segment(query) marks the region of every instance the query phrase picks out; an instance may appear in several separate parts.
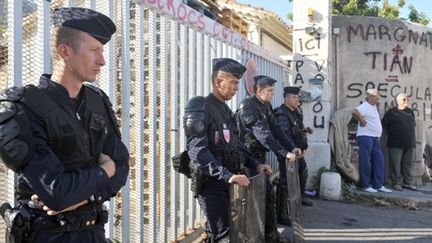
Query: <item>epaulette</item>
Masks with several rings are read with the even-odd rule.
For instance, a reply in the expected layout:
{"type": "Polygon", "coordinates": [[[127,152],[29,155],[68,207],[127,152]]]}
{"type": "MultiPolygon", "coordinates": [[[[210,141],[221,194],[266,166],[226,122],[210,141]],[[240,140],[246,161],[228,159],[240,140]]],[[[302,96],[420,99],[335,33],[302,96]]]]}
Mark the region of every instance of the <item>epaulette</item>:
{"type": "Polygon", "coordinates": [[[0,100],[16,101],[20,99],[23,95],[24,87],[18,87],[14,86],[6,89],[0,93],[0,100]]]}

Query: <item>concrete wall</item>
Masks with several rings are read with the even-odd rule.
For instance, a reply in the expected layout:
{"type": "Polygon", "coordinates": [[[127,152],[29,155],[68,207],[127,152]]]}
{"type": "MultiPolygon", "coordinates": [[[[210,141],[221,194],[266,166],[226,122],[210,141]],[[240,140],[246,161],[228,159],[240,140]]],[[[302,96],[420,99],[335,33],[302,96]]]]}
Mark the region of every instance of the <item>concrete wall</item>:
{"type": "Polygon", "coordinates": [[[419,25],[401,21],[372,17],[342,16],[333,16],[334,48],[335,78],[334,85],[335,93],[332,97],[334,101],[336,109],[357,106],[364,98],[365,91],[370,88],[377,88],[381,96],[379,107],[381,118],[385,111],[394,106],[394,97],[401,92],[406,92],[410,97],[411,108],[415,111],[417,125],[417,146],[413,171],[415,177],[415,183],[419,184],[424,170],[422,159],[422,151],[425,140],[425,132],[432,124],[431,80],[432,70],[430,66],[432,62],[432,36],[431,29],[419,25]]]}
{"type": "Polygon", "coordinates": [[[332,110],[331,98],[332,96],[332,73],[328,70],[332,70],[330,46],[332,37],[330,33],[331,22],[330,9],[330,1],[323,1],[306,0],[302,1],[294,1],[293,6],[293,39],[292,86],[299,86],[308,93],[301,94],[302,98],[302,108],[304,115],[304,124],[314,129],[314,133],[309,136],[310,148],[306,154],[306,159],[309,169],[308,187],[310,187],[313,177],[319,167],[330,167],[330,148],[328,142],[329,121],[332,110]]]}
{"type": "Polygon", "coordinates": [[[282,45],[278,42],[274,40],[274,39],[263,32],[261,38],[261,45],[263,48],[268,50],[276,56],[287,55],[292,55],[291,51],[282,45]]]}

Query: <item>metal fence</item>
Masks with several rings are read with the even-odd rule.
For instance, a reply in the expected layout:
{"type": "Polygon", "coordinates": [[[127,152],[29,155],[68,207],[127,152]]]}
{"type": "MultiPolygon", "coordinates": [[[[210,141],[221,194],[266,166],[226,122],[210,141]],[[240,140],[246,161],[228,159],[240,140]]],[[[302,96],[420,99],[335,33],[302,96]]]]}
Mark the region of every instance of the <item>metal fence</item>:
{"type": "MultiPolygon", "coordinates": [[[[211,87],[211,59],[217,57],[229,57],[245,64],[250,57],[257,63],[258,73],[267,75],[281,81],[277,83],[275,101],[282,101],[282,86],[288,82],[288,71],[284,65],[271,58],[267,52],[185,5],[179,0],[142,0],[138,1],[116,0],[0,0],[0,90],[15,85],[36,84],[40,73],[50,73],[49,35],[50,31],[50,13],[55,7],[73,6],[88,7],[104,13],[112,18],[116,24],[118,30],[112,41],[105,46],[104,54],[106,59],[106,64],[96,83],[109,95],[121,124],[122,138],[131,152],[130,175],[127,184],[115,198],[109,202],[111,212],[109,222],[106,227],[108,236],[126,242],[168,242],[178,240],[201,225],[203,217],[198,204],[189,189],[190,183],[185,177],[174,172],[171,166],[170,158],[185,148],[185,138],[181,119],[186,101],[193,96],[209,94],[211,87]]],[[[0,201],[13,202],[13,189],[14,175],[0,164],[0,201]]],[[[234,110],[247,93],[243,84],[239,92],[228,105],[234,110]]],[[[1,222],[0,235],[4,235],[4,222],[1,222]]]]}

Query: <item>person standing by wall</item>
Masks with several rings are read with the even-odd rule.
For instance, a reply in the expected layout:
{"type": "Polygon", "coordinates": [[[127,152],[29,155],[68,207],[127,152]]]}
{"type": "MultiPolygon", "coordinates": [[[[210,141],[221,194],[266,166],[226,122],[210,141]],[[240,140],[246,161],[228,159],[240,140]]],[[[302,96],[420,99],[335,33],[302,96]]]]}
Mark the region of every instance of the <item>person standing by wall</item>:
{"type": "MultiPolygon", "coordinates": [[[[305,197],[304,195],[308,173],[307,165],[304,157],[304,153],[308,147],[307,134],[310,134],[314,131],[309,127],[304,127],[303,120],[303,115],[299,107],[299,97],[300,87],[284,87],[284,103],[275,109],[275,116],[277,121],[286,135],[292,137],[296,147],[300,148],[302,152],[301,156],[297,159],[298,163],[298,170],[300,186],[300,194],[302,198],[302,205],[309,206],[313,206],[313,201],[305,197]]],[[[287,197],[283,192],[286,192],[285,186],[286,182],[286,169],[281,160],[280,162],[281,180],[279,192],[280,198],[278,198],[278,204],[282,205],[286,205],[285,201],[287,197]]],[[[278,221],[284,222],[286,218],[282,212],[278,212],[278,221]]]]}
{"type": "Polygon", "coordinates": [[[375,89],[368,89],[366,92],[366,101],[352,110],[352,115],[358,121],[357,138],[359,149],[359,167],[360,177],[358,186],[361,190],[372,193],[375,193],[379,191],[384,192],[393,192],[385,187],[384,186],[384,157],[381,149],[380,140],[382,132],[382,127],[377,107],[378,102],[380,97],[378,91],[375,89]]]}
{"type": "MultiPolygon", "coordinates": [[[[259,75],[254,78],[254,87],[255,95],[245,98],[240,104],[236,114],[237,118],[237,122],[242,140],[246,146],[263,165],[266,161],[266,155],[269,150],[273,151],[281,162],[287,159],[291,161],[295,161],[296,154],[300,154],[300,150],[296,148],[291,138],[286,136],[282,131],[280,127],[276,122],[270,102],[274,94],[274,85],[277,81],[267,76],[259,75]]],[[[265,226],[266,238],[266,242],[279,241],[279,235],[277,231],[277,221],[275,215],[275,198],[270,183],[268,183],[266,194],[266,221],[265,226]]]]}
{"type": "Polygon", "coordinates": [[[206,97],[198,96],[189,100],[185,107],[184,127],[187,138],[187,150],[191,161],[190,166],[192,170],[192,186],[199,203],[207,218],[205,229],[207,233],[206,243],[221,242],[229,242],[229,226],[231,213],[229,191],[230,184],[235,183],[241,186],[248,186],[250,182],[247,176],[239,173],[243,165],[259,173],[264,172],[268,174],[272,173],[271,167],[260,162],[247,154],[247,151],[242,149],[232,111],[225,103],[233,97],[238,90],[239,81],[246,69],[243,65],[232,59],[226,58],[213,58],[212,92],[206,97]]]}
{"type": "Polygon", "coordinates": [[[53,74],[44,74],[40,77],[38,86],[31,85],[7,89],[0,97],[0,122],[3,138],[0,144],[0,154],[2,161],[19,175],[16,193],[18,205],[14,210],[24,218],[25,230],[13,229],[16,225],[12,224],[12,231],[10,235],[17,243],[21,239],[35,243],[105,242],[104,224],[108,221],[108,212],[102,203],[112,197],[125,185],[129,170],[129,154],[126,147],[121,140],[115,116],[107,96],[101,89],[83,82],[94,82],[105,61],[103,55],[103,46],[109,41],[116,30],[115,25],[109,17],[90,9],[80,8],[61,8],[53,10],[53,22],[51,54],[53,66],[53,74]]]}
{"type": "Polygon", "coordinates": [[[388,136],[387,144],[389,148],[389,157],[390,177],[394,190],[402,191],[402,187],[416,191],[416,187],[412,185],[412,181],[411,168],[416,141],[415,138],[415,117],[412,109],[408,108],[409,102],[408,96],[404,93],[401,93],[396,96],[396,104],[397,106],[390,109],[384,114],[382,121],[382,125],[385,132],[387,132],[388,136]]]}

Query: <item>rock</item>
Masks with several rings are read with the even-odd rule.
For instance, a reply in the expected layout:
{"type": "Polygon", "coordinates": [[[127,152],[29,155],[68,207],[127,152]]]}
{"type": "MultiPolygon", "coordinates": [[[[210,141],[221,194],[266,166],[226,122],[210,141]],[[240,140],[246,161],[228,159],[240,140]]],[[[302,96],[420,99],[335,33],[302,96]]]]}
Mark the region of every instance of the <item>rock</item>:
{"type": "Polygon", "coordinates": [[[342,198],[342,194],[341,177],[339,173],[335,172],[325,172],[321,174],[320,187],[320,198],[330,200],[341,200],[342,198]]]}

